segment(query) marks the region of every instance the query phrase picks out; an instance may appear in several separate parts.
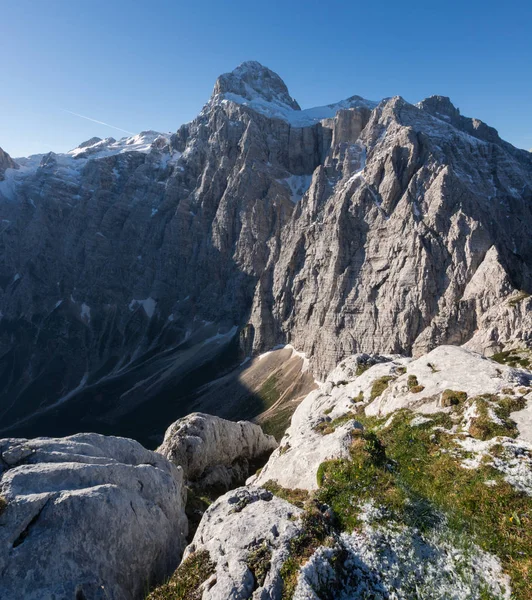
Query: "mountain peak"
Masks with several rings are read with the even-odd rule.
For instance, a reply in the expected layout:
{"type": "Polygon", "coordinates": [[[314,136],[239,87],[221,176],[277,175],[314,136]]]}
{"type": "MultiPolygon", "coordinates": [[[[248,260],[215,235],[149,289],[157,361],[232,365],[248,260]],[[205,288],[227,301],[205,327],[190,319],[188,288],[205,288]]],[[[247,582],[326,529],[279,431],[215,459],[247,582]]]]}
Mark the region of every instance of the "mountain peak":
{"type": "Polygon", "coordinates": [[[229,73],[222,74],[216,81],[213,92],[213,96],[223,95],[228,97],[235,96],[248,101],[260,100],[288,107],[294,110],[300,110],[298,103],[291,97],[284,81],[273,71],[256,61],[245,61],[229,73]]]}

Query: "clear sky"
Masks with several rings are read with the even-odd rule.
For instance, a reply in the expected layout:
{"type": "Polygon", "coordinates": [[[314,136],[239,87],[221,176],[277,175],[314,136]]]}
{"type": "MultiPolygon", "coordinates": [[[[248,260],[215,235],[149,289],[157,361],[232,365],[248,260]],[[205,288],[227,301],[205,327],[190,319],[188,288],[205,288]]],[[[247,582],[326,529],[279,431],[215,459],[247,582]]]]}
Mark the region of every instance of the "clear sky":
{"type": "Polygon", "coordinates": [[[216,77],[246,60],[257,60],[279,73],[303,108],[330,103],[355,94],[374,100],[399,94],[412,103],[432,94],[448,95],[464,115],[477,117],[498,129],[501,136],[520,148],[532,149],[532,0],[391,1],[315,0],[224,1],[218,0],[0,0],[0,146],[15,157],[39,152],[66,151],[92,136],[120,138],[126,133],[70,114],[74,112],[134,133],[144,130],[173,131],[196,115],[210,95],[216,77]]]}

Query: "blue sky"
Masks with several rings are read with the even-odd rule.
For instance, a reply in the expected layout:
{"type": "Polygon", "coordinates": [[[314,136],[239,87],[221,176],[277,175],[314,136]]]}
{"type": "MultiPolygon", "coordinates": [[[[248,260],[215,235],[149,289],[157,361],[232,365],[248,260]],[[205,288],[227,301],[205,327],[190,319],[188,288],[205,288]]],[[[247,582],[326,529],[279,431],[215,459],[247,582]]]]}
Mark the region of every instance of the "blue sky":
{"type": "Polygon", "coordinates": [[[438,2],[411,0],[405,2],[301,1],[267,2],[219,1],[63,0],[0,1],[0,146],[13,156],[50,151],[66,151],[92,136],[121,138],[126,133],[81,118],[65,111],[77,113],[134,133],[147,129],[173,131],[196,115],[210,95],[216,77],[246,60],[257,60],[279,73],[302,108],[329,103],[356,94],[375,100],[399,94],[412,103],[432,94],[448,95],[464,115],[477,117],[498,129],[501,136],[520,148],[532,149],[532,4],[530,0],[438,2]]]}

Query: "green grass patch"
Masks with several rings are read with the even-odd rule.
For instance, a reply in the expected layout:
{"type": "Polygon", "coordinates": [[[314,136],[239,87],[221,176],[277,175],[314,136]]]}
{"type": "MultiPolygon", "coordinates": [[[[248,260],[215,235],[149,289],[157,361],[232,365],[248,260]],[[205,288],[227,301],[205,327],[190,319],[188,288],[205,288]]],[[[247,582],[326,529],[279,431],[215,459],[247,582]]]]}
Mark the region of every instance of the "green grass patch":
{"type": "Polygon", "coordinates": [[[323,420],[316,424],[313,428],[314,431],[321,434],[322,435],[326,435],[330,434],[334,432],[334,429],[331,424],[331,421],[323,420]]]}
{"type": "Polygon", "coordinates": [[[321,421],[316,425],[312,428],[317,432],[323,435],[327,435],[334,432],[336,429],[338,427],[356,419],[357,415],[350,411],[333,420],[329,421],[325,420],[321,421]]]}
{"type": "Polygon", "coordinates": [[[360,391],[358,395],[352,398],[352,402],[355,403],[363,402],[364,400],[364,395],[363,391],[360,391]]]}
{"type": "Polygon", "coordinates": [[[504,364],[514,368],[519,368],[530,369],[532,363],[531,360],[531,351],[528,349],[513,349],[511,350],[505,351],[494,354],[491,359],[501,364],[504,364]]]}
{"type": "MultiPolygon", "coordinates": [[[[351,460],[337,460],[324,462],[319,468],[317,500],[331,505],[342,529],[351,530],[359,525],[357,507],[365,500],[371,499],[379,503],[383,519],[414,525],[421,529],[437,526],[444,517],[453,532],[471,539],[485,550],[498,556],[505,570],[511,577],[515,600],[529,600],[532,596],[532,502],[530,498],[507,483],[500,472],[487,465],[474,469],[464,469],[455,454],[458,450],[452,436],[440,430],[433,430],[434,426],[449,427],[449,414],[431,414],[432,422],[413,427],[409,424],[414,415],[408,411],[399,411],[391,425],[372,434],[366,431],[355,439],[351,449],[351,460]],[[496,480],[496,486],[486,486],[486,480],[496,480]]],[[[506,400],[500,410],[510,410],[506,400]]]]}
{"type": "Polygon", "coordinates": [[[202,594],[199,588],[215,571],[215,564],[210,560],[210,556],[208,550],[202,550],[192,554],[182,562],[168,582],[152,591],[147,597],[147,600],[201,600],[202,594]]]}
{"type": "Polygon", "coordinates": [[[471,420],[469,432],[473,437],[483,440],[487,440],[497,436],[506,436],[515,438],[519,433],[516,423],[510,419],[510,413],[521,409],[526,406],[526,402],[524,398],[498,397],[494,395],[487,394],[473,399],[476,404],[478,415],[471,420]],[[495,422],[490,415],[490,409],[491,409],[501,422],[495,422]]]}
{"type": "Polygon", "coordinates": [[[270,417],[260,422],[261,427],[266,434],[273,435],[279,443],[282,439],[286,431],[290,425],[291,419],[296,407],[297,406],[291,404],[280,408],[270,417]]]}
{"type": "Polygon", "coordinates": [[[280,393],[277,387],[278,378],[276,374],[273,374],[265,381],[258,391],[257,394],[263,403],[264,410],[269,408],[278,401],[280,397],[280,393]]]}
{"type": "Polygon", "coordinates": [[[309,493],[307,490],[299,489],[291,489],[282,487],[277,482],[270,480],[261,486],[265,489],[269,491],[276,496],[281,498],[300,508],[303,508],[305,503],[309,498],[309,493]]]}
{"type": "Polygon", "coordinates": [[[356,372],[355,373],[357,377],[361,375],[371,367],[371,365],[367,363],[358,363],[356,368],[356,372]]]}
{"type": "Polygon", "coordinates": [[[283,580],[282,600],[292,600],[297,584],[300,569],[310,558],[319,547],[325,545],[333,546],[334,541],[332,537],[330,528],[324,517],[317,507],[310,502],[305,511],[301,519],[302,530],[300,534],[290,540],[289,557],[283,564],[280,571],[281,576],[283,580]]]}
{"type": "Polygon", "coordinates": [[[387,388],[390,382],[396,378],[392,376],[384,376],[374,381],[371,391],[370,398],[371,402],[372,401],[381,395],[387,388]]]}

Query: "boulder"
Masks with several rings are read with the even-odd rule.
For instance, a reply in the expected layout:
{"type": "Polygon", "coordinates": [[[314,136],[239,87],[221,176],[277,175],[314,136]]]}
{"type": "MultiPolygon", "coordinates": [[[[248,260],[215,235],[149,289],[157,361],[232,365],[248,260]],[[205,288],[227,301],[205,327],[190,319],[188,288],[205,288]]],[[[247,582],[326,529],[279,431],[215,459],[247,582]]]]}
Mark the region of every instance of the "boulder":
{"type": "Polygon", "coordinates": [[[281,567],[289,556],[289,541],[301,532],[301,509],[263,489],[244,487],[232,491],[219,498],[206,512],[191,544],[185,552],[185,559],[195,553],[207,551],[214,566],[214,573],[202,583],[200,590],[204,600],[235,600],[243,598],[263,599],[281,598],[282,588],[281,567]]]}
{"type": "Polygon", "coordinates": [[[275,438],[265,434],[259,426],[246,421],[233,422],[210,415],[199,413],[194,413],[174,422],[167,430],[163,443],[157,451],[173,463],[183,468],[185,479],[201,487],[218,486],[227,489],[236,482],[243,482],[255,465],[263,464],[277,445],[275,438]]]}
{"type": "Polygon", "coordinates": [[[91,434],[79,434],[65,438],[9,439],[0,440],[0,495],[4,501],[0,516],[0,597],[8,599],[42,600],[46,599],[127,600],[143,598],[148,586],[169,576],[178,564],[184,548],[187,525],[184,509],[183,472],[160,455],[145,449],[134,440],[91,434]]]}

